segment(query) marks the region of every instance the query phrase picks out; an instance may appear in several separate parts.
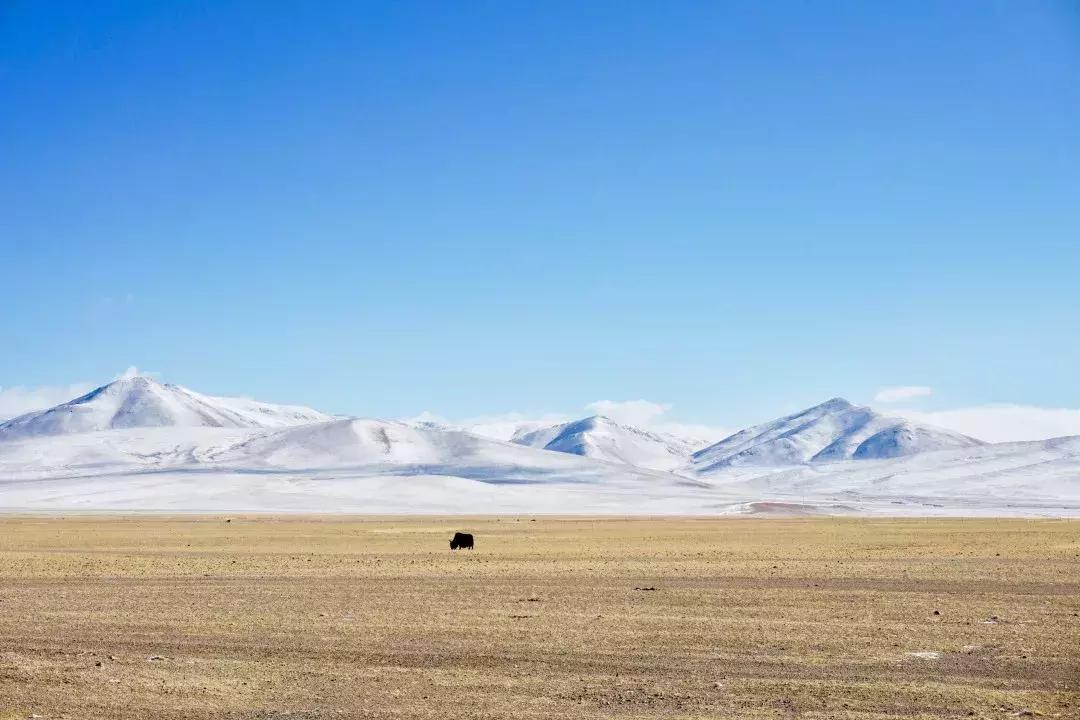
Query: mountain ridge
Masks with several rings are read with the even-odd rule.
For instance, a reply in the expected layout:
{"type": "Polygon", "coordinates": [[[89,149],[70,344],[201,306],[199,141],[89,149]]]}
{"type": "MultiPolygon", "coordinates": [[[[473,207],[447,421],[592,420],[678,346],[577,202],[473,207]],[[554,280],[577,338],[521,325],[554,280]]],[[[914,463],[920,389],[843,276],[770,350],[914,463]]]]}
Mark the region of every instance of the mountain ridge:
{"type": "Polygon", "coordinates": [[[784,466],[847,460],[880,459],[910,455],[933,450],[984,445],[982,441],[951,431],[876,412],[869,407],[855,405],[842,398],[837,397],[793,414],[747,428],[694,453],[687,468],[696,473],[715,471],[726,467],[748,465],[784,466]]]}
{"type": "Polygon", "coordinates": [[[696,444],[692,441],[670,434],[648,430],[631,425],[619,423],[603,415],[596,415],[578,420],[562,423],[514,437],[513,442],[523,445],[656,470],[671,470],[685,463],[691,455],[696,444]]]}
{"type": "Polygon", "coordinates": [[[625,514],[702,514],[758,512],[761,507],[793,507],[819,513],[1037,515],[1080,516],[1080,436],[1022,443],[991,444],[875,412],[837,398],[792,415],[745,429],[691,455],[687,440],[595,416],[534,431],[526,442],[508,442],[431,424],[335,417],[306,408],[208,396],[135,376],[110,383],[66,403],[0,423],[0,508],[27,510],[260,510],[272,512],[535,512],[625,514]]]}
{"type": "Polygon", "coordinates": [[[58,435],[116,429],[144,427],[231,427],[271,428],[333,420],[333,416],[302,406],[278,405],[240,398],[215,397],[201,394],[178,385],[164,384],[144,375],[134,375],[120,378],[64,403],[42,410],[24,414],[0,423],[0,440],[47,435],[58,435]]]}

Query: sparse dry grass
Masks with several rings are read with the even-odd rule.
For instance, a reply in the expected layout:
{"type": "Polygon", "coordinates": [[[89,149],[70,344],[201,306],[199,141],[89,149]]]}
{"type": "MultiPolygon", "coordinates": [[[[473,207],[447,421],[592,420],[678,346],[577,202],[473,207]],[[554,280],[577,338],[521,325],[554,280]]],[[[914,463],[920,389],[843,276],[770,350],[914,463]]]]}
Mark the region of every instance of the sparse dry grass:
{"type": "Polygon", "coordinates": [[[1080,522],[999,520],[403,518],[165,517],[8,518],[0,520],[0,717],[137,718],[472,718],[882,718],[1008,717],[1022,711],[1080,718],[1080,522]],[[479,549],[450,554],[446,542],[455,529],[475,532],[479,549]],[[939,660],[907,654],[940,651],[939,660]]]}

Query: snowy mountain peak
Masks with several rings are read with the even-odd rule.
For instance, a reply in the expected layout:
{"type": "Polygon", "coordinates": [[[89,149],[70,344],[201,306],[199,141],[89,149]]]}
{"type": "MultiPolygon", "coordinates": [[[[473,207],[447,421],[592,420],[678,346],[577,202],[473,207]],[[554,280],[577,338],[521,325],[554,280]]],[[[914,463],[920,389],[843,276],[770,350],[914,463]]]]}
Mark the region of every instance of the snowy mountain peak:
{"type": "Polygon", "coordinates": [[[851,402],[841,397],[833,397],[825,402],[811,408],[803,412],[809,412],[817,410],[829,412],[838,412],[850,409],[855,407],[851,402]]]}
{"type": "MultiPolygon", "coordinates": [[[[561,425],[566,431],[575,432],[586,432],[597,429],[619,427],[619,424],[607,417],[602,415],[594,415],[575,421],[568,422],[561,425]]],[[[637,430],[637,428],[632,429],[637,430]]]]}
{"type": "Polygon", "coordinates": [[[629,425],[621,424],[605,416],[597,415],[579,420],[560,424],[534,431],[514,438],[515,443],[527,446],[631,465],[649,469],[668,470],[679,466],[686,462],[697,445],[692,441],[669,434],[650,431],[629,425]]]}
{"type": "Polygon", "coordinates": [[[752,465],[796,465],[811,462],[825,462],[854,459],[877,459],[903,456],[933,450],[981,445],[981,441],[948,430],[917,424],[907,420],[879,414],[868,407],[855,405],[841,398],[833,398],[826,402],[777,420],[748,428],[694,454],[688,467],[693,471],[707,473],[731,466],[752,465]]]}
{"type": "MultiPolygon", "coordinates": [[[[836,398],[789,416],[745,430],[692,455],[694,441],[621,423],[607,416],[594,416],[526,432],[512,444],[428,421],[405,422],[336,418],[309,409],[208,396],[133,373],[68,402],[0,424],[0,505],[6,509],[61,510],[141,510],[484,513],[529,512],[646,514],[740,512],[837,512],[1080,515],[1080,437],[1033,442],[986,445],[965,436],[887,416],[836,398]]],[[[494,424],[522,428],[535,421],[513,420],[494,424]]]]}
{"type": "Polygon", "coordinates": [[[135,375],[125,375],[105,385],[99,387],[82,396],[71,401],[73,403],[81,402],[102,394],[125,392],[129,390],[140,389],[144,390],[155,387],[165,387],[152,377],[147,375],[135,375]]]}
{"type": "Polygon", "coordinates": [[[149,376],[134,374],[127,375],[70,401],[48,409],[19,416],[0,424],[0,440],[17,439],[36,436],[91,432],[110,429],[148,427],[204,427],[261,428],[280,427],[331,420],[332,416],[301,406],[274,405],[240,398],[226,398],[206,396],[176,385],[164,384],[149,376]]]}

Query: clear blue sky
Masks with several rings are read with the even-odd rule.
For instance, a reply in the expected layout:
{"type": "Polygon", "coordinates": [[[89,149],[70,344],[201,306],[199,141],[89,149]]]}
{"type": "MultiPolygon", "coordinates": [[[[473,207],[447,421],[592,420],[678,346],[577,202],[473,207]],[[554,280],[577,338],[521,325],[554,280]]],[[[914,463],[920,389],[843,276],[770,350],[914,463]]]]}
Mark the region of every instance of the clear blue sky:
{"type": "Polygon", "coordinates": [[[840,395],[864,401],[885,385],[918,384],[936,388],[928,405],[1015,402],[1076,407],[1080,397],[1080,5],[1067,2],[474,2],[150,2],[11,0],[0,4],[0,245],[5,293],[0,319],[0,386],[107,380],[132,363],[204,392],[238,394],[372,416],[403,416],[429,409],[453,418],[500,411],[572,411],[593,400],[642,398],[673,404],[682,421],[739,423],[840,395]]]}

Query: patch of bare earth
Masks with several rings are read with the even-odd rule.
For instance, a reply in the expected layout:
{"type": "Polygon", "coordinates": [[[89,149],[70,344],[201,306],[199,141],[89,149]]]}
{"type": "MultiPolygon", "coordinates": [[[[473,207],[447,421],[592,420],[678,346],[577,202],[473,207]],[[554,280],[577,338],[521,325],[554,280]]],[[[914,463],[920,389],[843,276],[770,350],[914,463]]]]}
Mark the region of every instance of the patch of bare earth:
{"type": "Polygon", "coordinates": [[[1080,717],[1080,522],[1003,520],[402,518],[142,517],[7,518],[0,520],[0,718],[582,718],[941,718],[1080,717]],[[446,542],[455,529],[476,534],[477,550],[449,553],[446,542]]]}

